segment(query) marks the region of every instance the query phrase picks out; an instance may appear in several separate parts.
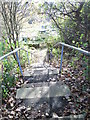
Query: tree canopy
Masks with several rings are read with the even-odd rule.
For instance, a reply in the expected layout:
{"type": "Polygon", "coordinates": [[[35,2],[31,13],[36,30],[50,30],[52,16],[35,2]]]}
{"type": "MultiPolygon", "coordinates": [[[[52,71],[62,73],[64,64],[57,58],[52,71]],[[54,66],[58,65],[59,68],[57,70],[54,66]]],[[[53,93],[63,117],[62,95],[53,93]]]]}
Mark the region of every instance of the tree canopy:
{"type": "MultiPolygon", "coordinates": [[[[65,43],[72,44],[81,45],[79,46],[83,47],[82,44],[82,43],[86,43],[87,42],[88,45],[89,39],[89,37],[90,23],[89,25],[90,19],[90,12],[89,5],[90,7],[90,2],[72,2],[66,1],[68,2],[59,2],[55,3],[51,2],[50,3],[46,2],[42,5],[41,10],[41,14],[45,14],[49,16],[53,23],[56,27],[57,29],[58,27],[58,31],[61,37],[61,41],[64,41],[65,43]]],[[[86,49],[89,46],[87,45],[86,49]]]]}

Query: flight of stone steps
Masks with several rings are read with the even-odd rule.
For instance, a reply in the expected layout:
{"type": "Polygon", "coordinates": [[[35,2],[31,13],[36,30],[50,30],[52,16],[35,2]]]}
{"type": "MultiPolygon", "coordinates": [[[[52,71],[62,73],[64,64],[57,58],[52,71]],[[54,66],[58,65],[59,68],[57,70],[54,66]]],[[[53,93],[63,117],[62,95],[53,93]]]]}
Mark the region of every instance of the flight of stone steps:
{"type": "Polygon", "coordinates": [[[32,81],[36,82],[39,81],[37,82],[43,81],[41,82],[45,81],[43,82],[48,81],[52,78],[54,82],[55,80],[56,82],[57,77],[59,73],[59,69],[57,69],[49,65],[50,64],[43,65],[43,63],[35,63],[31,65],[27,68],[25,68],[24,73],[24,78],[28,79],[29,80],[31,81],[29,82],[34,82],[32,81]]]}
{"type": "MultiPolygon", "coordinates": [[[[37,110],[41,109],[41,106],[45,104],[49,107],[47,107],[43,109],[43,112],[48,114],[49,118],[54,118],[53,113],[57,113],[59,117],[59,112],[60,110],[63,111],[65,106],[68,105],[68,101],[67,101],[66,97],[70,96],[71,93],[69,87],[63,83],[63,82],[59,80],[58,76],[59,72],[59,69],[53,67],[47,64],[48,65],[43,65],[43,63],[35,63],[31,65],[24,70],[24,81],[27,81],[26,84],[22,84],[22,87],[18,89],[17,90],[16,98],[18,102],[18,100],[23,100],[22,105],[24,104],[27,107],[34,107],[36,111],[37,110]]],[[[73,119],[72,115],[71,117],[68,117],[72,119],[73,119]]],[[[79,118],[82,118],[82,116],[79,116],[79,118]]],[[[56,117],[57,119],[57,116],[56,117]]]]}

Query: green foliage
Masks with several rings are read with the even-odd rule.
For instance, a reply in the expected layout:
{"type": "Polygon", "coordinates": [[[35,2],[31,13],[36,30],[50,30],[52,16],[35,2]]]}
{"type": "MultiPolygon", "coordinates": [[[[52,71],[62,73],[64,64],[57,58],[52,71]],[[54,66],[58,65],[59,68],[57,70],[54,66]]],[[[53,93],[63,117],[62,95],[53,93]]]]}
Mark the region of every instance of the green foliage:
{"type": "Polygon", "coordinates": [[[84,75],[88,81],[89,79],[90,67],[89,63],[88,65],[89,58],[88,58],[84,56],[83,59],[83,63],[84,61],[83,67],[85,68],[84,71],[83,77],[84,75]]]}
{"type": "Polygon", "coordinates": [[[70,64],[73,68],[74,66],[74,62],[73,60],[70,64]]]}
{"type": "Polygon", "coordinates": [[[4,67],[3,72],[2,85],[3,86],[2,89],[2,94],[4,98],[6,98],[8,94],[9,90],[10,87],[14,86],[17,79],[14,74],[13,72],[12,74],[13,67],[14,67],[12,63],[7,60],[9,59],[5,59],[3,62],[3,69],[4,67]]]}
{"type": "Polygon", "coordinates": [[[2,42],[0,42],[0,56],[2,56],[2,42]]]}
{"type": "MultiPolygon", "coordinates": [[[[2,90],[2,94],[5,99],[7,96],[8,96],[10,87],[13,87],[15,84],[18,78],[18,75],[20,75],[20,70],[17,64],[17,61],[13,58],[12,54],[11,56],[9,56],[3,60],[2,65],[3,63],[3,75],[1,79],[2,79],[2,87],[3,85],[2,90]]],[[[22,68],[26,66],[24,65],[27,64],[27,60],[28,62],[27,57],[27,53],[21,50],[20,53],[20,63],[22,68]]],[[[8,53],[10,50],[10,49],[6,47],[7,43],[5,41],[3,52],[4,50],[4,54],[8,53]]],[[[30,54],[29,55],[30,57],[30,54]]]]}
{"type": "MultiPolygon", "coordinates": [[[[29,63],[28,62],[27,53],[21,50],[20,51],[20,63],[22,68],[25,68],[25,65],[29,63]]],[[[30,53],[28,53],[28,56],[30,56],[30,53]]],[[[20,71],[19,68],[16,70],[20,71]]]]}
{"type": "Polygon", "coordinates": [[[53,22],[52,23],[54,26],[55,27],[59,29],[60,39],[63,42],[73,45],[77,47],[88,49],[88,46],[84,44],[88,43],[89,39],[89,35],[90,23],[89,25],[90,17],[90,0],[89,2],[81,3],[76,3],[76,4],[68,2],[63,4],[59,2],[55,3],[56,4],[52,3],[48,3],[46,2],[43,6],[44,11],[50,15],[48,16],[53,16],[49,18],[51,18],[53,22]],[[66,14],[64,10],[68,11],[66,12],[66,14]],[[58,13],[59,14],[54,14],[54,13],[58,13]],[[76,10],[77,12],[77,13],[75,12],[76,10]],[[82,8],[81,6],[82,4],[82,8]],[[66,19],[63,19],[64,18],[66,19]]]}
{"type": "Polygon", "coordinates": [[[59,53],[60,49],[59,48],[57,49],[54,48],[52,52],[55,57],[56,55],[57,60],[58,59],[58,55],[61,53],[59,53]]]}

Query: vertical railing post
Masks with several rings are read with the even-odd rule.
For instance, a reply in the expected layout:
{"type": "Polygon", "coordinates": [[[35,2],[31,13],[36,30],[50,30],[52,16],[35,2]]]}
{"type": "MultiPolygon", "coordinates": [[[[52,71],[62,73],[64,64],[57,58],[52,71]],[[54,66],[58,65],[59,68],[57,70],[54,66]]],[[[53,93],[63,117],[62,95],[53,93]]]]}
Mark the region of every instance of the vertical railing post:
{"type": "Polygon", "coordinates": [[[28,64],[30,65],[29,57],[28,54],[28,50],[27,52],[28,64]]]}
{"type": "Polygon", "coordinates": [[[58,66],[59,64],[59,49],[58,51],[59,47],[57,50],[58,54],[58,66]]]}
{"type": "Polygon", "coordinates": [[[31,53],[31,63],[32,61],[32,51],[31,53]]]}
{"type": "Polygon", "coordinates": [[[59,74],[61,74],[62,66],[63,54],[63,52],[64,46],[62,45],[61,57],[60,69],[59,74]]]}
{"type": "Polygon", "coordinates": [[[21,67],[20,62],[17,51],[16,54],[16,55],[19,66],[22,77],[23,75],[22,68],[21,67]]]}
{"type": "Polygon", "coordinates": [[[50,50],[50,65],[51,65],[52,53],[52,47],[50,50]]]}

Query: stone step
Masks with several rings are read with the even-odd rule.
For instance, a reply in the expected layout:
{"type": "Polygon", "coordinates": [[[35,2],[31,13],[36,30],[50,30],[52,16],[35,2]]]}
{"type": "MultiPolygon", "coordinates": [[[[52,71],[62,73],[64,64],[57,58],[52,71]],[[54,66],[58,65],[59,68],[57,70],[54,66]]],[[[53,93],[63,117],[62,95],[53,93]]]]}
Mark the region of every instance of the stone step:
{"type": "Polygon", "coordinates": [[[62,84],[58,82],[52,82],[52,83],[48,85],[49,84],[44,85],[46,84],[43,84],[39,87],[40,86],[36,87],[33,86],[28,88],[23,87],[17,90],[16,98],[25,99],[26,98],[27,99],[34,98],[38,98],[47,97],[45,98],[54,97],[65,96],[69,96],[70,95],[70,91],[67,85],[62,84]]]}
{"type": "Polygon", "coordinates": [[[23,71],[27,71],[31,73],[32,72],[43,72],[46,71],[44,72],[48,71],[46,72],[50,71],[48,72],[54,71],[55,72],[59,72],[59,69],[53,68],[35,68],[31,70],[30,69],[26,69],[23,71]]]}
{"type": "MultiPolygon", "coordinates": [[[[67,116],[57,117],[56,115],[56,118],[53,114],[53,119],[62,120],[85,120],[86,114],[85,112],[84,114],[74,115],[67,116]]],[[[48,119],[51,120],[52,120],[52,118],[48,119]]]]}
{"type": "Polygon", "coordinates": [[[39,75],[37,75],[33,74],[35,75],[23,76],[23,80],[26,81],[28,81],[28,83],[35,83],[44,82],[48,82],[52,80],[53,81],[57,81],[58,79],[58,74],[49,74],[41,75],[43,74],[39,75]]]}
{"type": "MultiPolygon", "coordinates": [[[[77,115],[63,116],[60,115],[60,118],[59,115],[59,110],[63,112],[64,112],[64,109],[68,104],[67,100],[63,97],[58,97],[56,98],[51,98],[51,99],[43,98],[45,99],[41,98],[40,100],[34,99],[23,99],[23,102],[21,103],[22,107],[23,105],[30,109],[30,110],[34,110],[34,111],[38,112],[38,110],[41,110],[44,114],[47,113],[48,113],[49,117],[50,118],[46,118],[42,120],[55,120],[53,119],[58,120],[85,120],[86,114],[86,113],[81,114],[77,115]],[[37,101],[35,105],[33,101],[37,101]],[[58,116],[57,114],[55,116],[55,113],[57,113],[57,110],[58,112],[58,116]],[[51,100],[52,99],[52,103],[51,100]],[[57,102],[58,100],[58,104],[57,102]],[[52,104],[52,107],[51,105],[52,104]]],[[[18,103],[20,100],[17,100],[18,103]]],[[[34,115],[33,118],[31,119],[34,119],[34,115]]]]}
{"type": "Polygon", "coordinates": [[[34,63],[29,66],[29,68],[39,68],[48,67],[49,65],[50,64],[45,64],[44,66],[43,62],[41,63],[34,63]]]}
{"type": "Polygon", "coordinates": [[[38,68],[40,69],[36,68],[38,69],[32,69],[31,73],[34,74],[58,74],[59,72],[59,70],[54,68],[47,68],[49,69],[43,68],[38,68]]]}
{"type": "MultiPolygon", "coordinates": [[[[38,83],[33,82],[26,84],[22,84],[22,87],[26,88],[30,88],[39,87],[48,86],[48,87],[52,85],[54,83],[55,85],[56,82],[55,81],[51,81],[45,82],[46,81],[42,82],[36,82],[38,83]]],[[[63,81],[57,81],[58,84],[59,82],[59,85],[63,85],[64,84],[63,81]]]]}
{"type": "Polygon", "coordinates": [[[30,108],[32,107],[36,109],[37,110],[39,110],[41,106],[46,104],[46,106],[48,110],[47,110],[49,114],[51,111],[55,112],[57,108],[58,109],[65,110],[63,109],[68,103],[67,99],[63,96],[59,96],[61,97],[53,97],[47,98],[49,97],[45,98],[47,97],[37,98],[30,98],[26,99],[28,98],[24,99],[17,99],[17,104],[19,101],[23,101],[21,103],[22,107],[23,105],[27,107],[31,107],[30,108]]]}
{"type": "Polygon", "coordinates": [[[36,71],[27,72],[29,71],[24,71],[24,75],[22,76],[37,76],[48,75],[46,76],[51,75],[58,75],[60,73],[56,71],[47,71],[49,70],[44,71],[34,70],[36,71]]]}
{"type": "Polygon", "coordinates": [[[45,75],[49,74],[47,75],[55,74],[59,74],[59,69],[53,68],[47,67],[49,68],[42,67],[44,68],[33,68],[32,70],[26,69],[25,69],[23,74],[25,75],[23,76],[31,76],[34,75],[32,76],[41,75],[45,75]]]}
{"type": "Polygon", "coordinates": [[[44,106],[48,106],[45,110],[44,108],[44,112],[45,114],[47,110],[50,115],[51,113],[56,111],[61,110],[63,111],[65,106],[69,103],[68,102],[66,98],[64,97],[66,96],[70,96],[70,91],[67,85],[63,84],[64,83],[57,81],[59,82],[53,82],[35,83],[24,85],[22,88],[18,89],[17,88],[16,98],[18,103],[19,100],[23,100],[22,101],[21,105],[25,105],[27,107],[33,107],[36,109],[34,110],[39,110],[42,105],[47,104],[44,106]]]}

